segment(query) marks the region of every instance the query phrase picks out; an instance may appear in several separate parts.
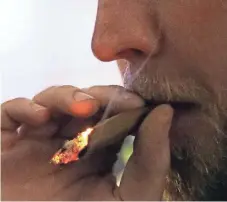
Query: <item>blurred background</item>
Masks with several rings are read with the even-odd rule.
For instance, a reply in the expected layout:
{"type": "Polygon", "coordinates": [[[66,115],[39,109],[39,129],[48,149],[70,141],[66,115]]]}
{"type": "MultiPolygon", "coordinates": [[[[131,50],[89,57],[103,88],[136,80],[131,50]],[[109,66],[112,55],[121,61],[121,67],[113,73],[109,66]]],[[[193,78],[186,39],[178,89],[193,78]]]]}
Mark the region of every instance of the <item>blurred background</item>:
{"type": "MultiPolygon", "coordinates": [[[[17,97],[24,97],[31,98],[40,91],[52,85],[73,85],[79,87],[86,87],[94,85],[104,85],[113,84],[122,85],[121,78],[118,72],[116,62],[104,63],[97,60],[93,55],[91,49],[91,40],[96,16],[97,0],[0,0],[0,84],[1,94],[0,99],[1,103],[7,100],[17,97]]],[[[132,151],[131,143],[133,139],[129,138],[127,139],[120,155],[120,161],[117,167],[120,168],[126,162],[132,151]]]]}
{"type": "Polygon", "coordinates": [[[1,95],[1,102],[15,97],[22,96],[30,98],[35,94],[45,88],[54,85],[70,84],[80,87],[85,87],[93,85],[121,84],[121,79],[116,66],[116,62],[106,63],[98,61],[93,55],[91,49],[91,39],[95,22],[97,5],[98,0],[0,0],[0,49],[1,95]]]}

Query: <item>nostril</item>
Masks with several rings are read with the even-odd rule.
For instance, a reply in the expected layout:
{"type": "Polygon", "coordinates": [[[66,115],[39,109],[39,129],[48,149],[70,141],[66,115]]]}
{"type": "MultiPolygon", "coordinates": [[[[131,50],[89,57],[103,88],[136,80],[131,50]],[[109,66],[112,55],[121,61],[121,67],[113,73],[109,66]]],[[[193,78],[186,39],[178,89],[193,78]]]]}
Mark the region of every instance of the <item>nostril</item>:
{"type": "Polygon", "coordinates": [[[135,49],[132,50],[136,53],[134,54],[140,55],[144,55],[144,54],[141,50],[135,49]]]}
{"type": "Polygon", "coordinates": [[[136,56],[139,57],[144,55],[146,54],[142,51],[137,49],[132,48],[130,49],[124,50],[119,52],[118,54],[117,52],[117,58],[119,59],[123,59],[121,58],[125,59],[128,59],[136,56]]]}

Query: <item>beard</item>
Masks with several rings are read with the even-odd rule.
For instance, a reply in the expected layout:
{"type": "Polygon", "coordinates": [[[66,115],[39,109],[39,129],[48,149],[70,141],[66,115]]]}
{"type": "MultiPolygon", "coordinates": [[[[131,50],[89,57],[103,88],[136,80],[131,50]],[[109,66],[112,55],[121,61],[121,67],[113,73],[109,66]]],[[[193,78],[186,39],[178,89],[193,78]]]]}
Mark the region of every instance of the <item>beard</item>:
{"type": "Polygon", "coordinates": [[[124,83],[126,88],[138,94],[150,103],[169,103],[174,105],[175,112],[170,132],[171,152],[171,170],[167,178],[167,184],[163,196],[163,200],[227,200],[227,129],[226,127],[227,113],[222,92],[218,94],[195,80],[186,76],[172,78],[165,76],[164,72],[157,71],[152,75],[144,69],[140,74],[133,79],[130,71],[125,72],[125,78],[124,83]],[[178,107],[183,105],[187,107],[178,107]]]}

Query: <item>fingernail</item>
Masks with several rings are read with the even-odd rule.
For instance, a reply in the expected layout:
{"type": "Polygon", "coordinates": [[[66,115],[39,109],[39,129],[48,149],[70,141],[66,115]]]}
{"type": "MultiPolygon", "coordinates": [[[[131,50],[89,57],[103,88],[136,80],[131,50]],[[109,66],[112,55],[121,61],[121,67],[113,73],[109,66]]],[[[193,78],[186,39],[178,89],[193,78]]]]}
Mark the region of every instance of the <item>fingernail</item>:
{"type": "Polygon", "coordinates": [[[78,101],[82,101],[94,99],[95,98],[91,96],[82,92],[77,92],[74,96],[74,100],[80,102],[78,101]]]}
{"type": "Polygon", "coordinates": [[[32,103],[31,106],[36,112],[43,110],[45,110],[47,109],[43,106],[39,105],[35,103],[32,103]]]}
{"type": "Polygon", "coordinates": [[[85,102],[87,101],[83,102],[75,103],[70,106],[70,110],[73,114],[81,116],[86,116],[84,117],[91,115],[95,114],[93,113],[97,111],[97,107],[91,102],[89,101],[85,102]]]}

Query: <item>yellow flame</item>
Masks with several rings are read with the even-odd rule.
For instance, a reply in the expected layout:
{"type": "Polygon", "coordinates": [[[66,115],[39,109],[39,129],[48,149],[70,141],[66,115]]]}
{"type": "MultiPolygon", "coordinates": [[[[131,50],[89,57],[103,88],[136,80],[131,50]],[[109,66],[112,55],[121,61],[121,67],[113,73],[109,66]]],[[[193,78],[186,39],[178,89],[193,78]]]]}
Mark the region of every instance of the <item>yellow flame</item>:
{"type": "Polygon", "coordinates": [[[89,128],[84,131],[78,134],[75,138],[70,141],[68,141],[63,145],[64,150],[61,149],[57,151],[53,157],[52,156],[51,162],[55,164],[66,164],[70,162],[78,160],[79,157],[78,156],[81,151],[88,145],[89,137],[89,136],[93,130],[93,128],[89,128]]]}
{"type": "Polygon", "coordinates": [[[83,133],[82,131],[81,136],[84,136],[82,137],[86,138],[90,135],[93,130],[93,128],[90,128],[86,129],[83,133]]]}

